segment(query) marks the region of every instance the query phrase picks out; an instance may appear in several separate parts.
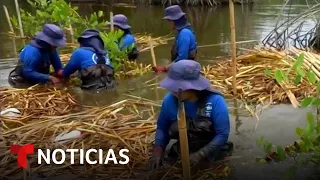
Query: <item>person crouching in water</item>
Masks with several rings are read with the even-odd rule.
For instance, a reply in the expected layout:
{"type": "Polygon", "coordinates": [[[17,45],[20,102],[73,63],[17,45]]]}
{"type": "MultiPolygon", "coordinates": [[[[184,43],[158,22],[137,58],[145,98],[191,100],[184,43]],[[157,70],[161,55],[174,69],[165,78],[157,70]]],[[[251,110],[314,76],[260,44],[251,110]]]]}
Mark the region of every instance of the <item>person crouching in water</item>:
{"type": "Polygon", "coordinates": [[[88,90],[94,90],[109,89],[114,87],[115,85],[114,70],[111,64],[107,53],[104,48],[104,43],[100,36],[98,31],[94,29],[86,29],[81,35],[78,39],[79,44],[80,42],[80,47],[73,52],[69,62],[67,64],[63,70],[62,75],[65,78],[67,78],[76,71],[79,71],[82,83],[81,88],[88,90]]]}
{"type": "Polygon", "coordinates": [[[168,21],[169,24],[171,28],[176,30],[176,34],[174,43],[171,50],[171,61],[172,63],[166,66],[158,66],[152,68],[156,72],[166,72],[171,65],[171,64],[183,59],[195,60],[196,59],[197,49],[197,44],[195,34],[192,28],[190,23],[187,20],[186,15],[181,9],[179,5],[174,5],[167,7],[165,10],[165,16],[163,19],[168,21]]]}
{"type": "Polygon", "coordinates": [[[128,21],[126,16],[122,14],[118,14],[113,17],[113,22],[115,30],[121,30],[123,33],[123,35],[119,38],[117,42],[119,50],[121,51],[125,50],[125,51],[127,54],[128,60],[132,61],[138,59],[139,53],[136,46],[136,41],[134,37],[131,32],[131,27],[132,26],[128,25],[128,21]]]}
{"type": "Polygon", "coordinates": [[[173,65],[169,68],[167,77],[160,83],[160,86],[170,91],[164,98],[158,119],[155,140],[155,146],[148,165],[150,171],[163,165],[163,159],[165,151],[170,139],[174,139],[178,140],[167,152],[168,157],[176,159],[180,154],[179,131],[177,117],[178,112],[179,92],[181,92],[181,101],[184,102],[187,122],[187,128],[191,167],[196,167],[206,160],[210,161],[214,160],[222,154],[219,152],[229,152],[233,145],[231,142],[227,142],[230,131],[230,124],[227,104],[222,94],[216,90],[210,87],[210,81],[200,74],[201,68],[198,62],[191,60],[181,60],[172,64],[173,65]]]}
{"type": "Polygon", "coordinates": [[[14,70],[10,72],[8,80],[10,85],[16,87],[28,87],[39,83],[41,84],[50,82],[53,84],[59,84],[60,82],[59,78],[49,74],[50,72],[50,65],[52,65],[54,69],[56,74],[61,74],[63,66],[61,62],[57,48],[66,45],[66,40],[64,36],[63,30],[59,27],[53,24],[45,24],[42,31],[37,33],[31,42],[20,51],[20,56],[17,65],[14,70]]]}

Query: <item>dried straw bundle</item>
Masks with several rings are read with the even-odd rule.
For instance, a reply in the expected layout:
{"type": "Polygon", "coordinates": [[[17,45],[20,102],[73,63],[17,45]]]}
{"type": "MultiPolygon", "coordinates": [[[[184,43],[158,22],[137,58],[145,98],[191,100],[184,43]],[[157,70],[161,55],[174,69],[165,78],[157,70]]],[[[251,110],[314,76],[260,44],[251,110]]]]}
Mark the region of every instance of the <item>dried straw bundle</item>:
{"type": "MultiPolygon", "coordinates": [[[[70,156],[66,156],[67,160],[65,164],[53,168],[53,165],[38,165],[34,155],[29,158],[31,164],[32,172],[52,172],[55,168],[61,173],[72,172],[76,174],[87,175],[91,174],[88,169],[95,170],[94,174],[98,177],[108,175],[109,178],[114,177],[123,176],[125,171],[127,176],[132,176],[133,166],[135,170],[144,165],[149,157],[148,153],[151,147],[152,139],[148,137],[154,137],[155,129],[155,110],[159,105],[149,100],[134,98],[128,99],[106,107],[86,107],[82,106],[82,111],[70,113],[70,109],[68,114],[62,115],[60,109],[52,109],[53,113],[48,113],[47,106],[61,100],[59,106],[63,108],[69,106],[72,98],[66,91],[55,89],[46,89],[39,87],[33,87],[32,89],[24,90],[5,90],[1,99],[5,98],[5,107],[15,107],[24,113],[19,117],[1,117],[2,128],[1,128],[5,145],[0,155],[2,177],[9,176],[17,170],[15,157],[9,154],[10,144],[18,144],[22,145],[30,143],[34,145],[36,149],[41,149],[48,148],[53,150],[57,148],[66,149],[87,149],[91,148],[107,150],[114,149],[115,153],[120,149],[124,148],[129,149],[130,164],[128,166],[108,164],[109,165],[91,165],[87,164],[82,166],[70,165],[70,156]],[[55,137],[61,133],[65,134],[73,130],[79,130],[82,134],[81,138],[75,139],[64,144],[60,144],[54,141],[55,137]],[[20,103],[14,104],[16,97],[25,97],[25,94],[29,94],[34,93],[31,97],[39,100],[39,106],[45,107],[35,113],[34,106],[24,107],[30,99],[24,98],[20,98],[20,103]]],[[[79,163],[79,155],[75,155],[75,161],[79,163]]]]}
{"type": "MultiPolygon", "coordinates": [[[[146,51],[150,49],[149,41],[148,37],[152,35],[150,34],[142,34],[144,35],[139,34],[135,34],[136,42],[137,40],[138,50],[141,52],[146,51]]],[[[156,38],[152,38],[153,43],[153,47],[158,47],[156,46],[168,44],[168,40],[169,41],[174,39],[174,37],[171,37],[170,34],[169,35],[157,37],[156,38]]]]}
{"type": "MultiPolygon", "coordinates": [[[[313,70],[319,77],[320,73],[316,71],[317,63],[319,66],[320,56],[310,52],[299,51],[292,49],[287,55],[286,53],[273,50],[267,50],[259,48],[255,48],[255,50],[250,50],[248,54],[239,56],[237,58],[237,82],[238,98],[255,103],[264,103],[269,101],[269,103],[285,103],[294,101],[295,97],[301,99],[316,92],[315,89],[308,81],[303,80],[300,85],[296,86],[292,84],[283,84],[279,85],[274,79],[273,77],[269,77],[265,75],[266,69],[270,69],[272,72],[277,69],[288,70],[292,67],[297,57],[301,53],[305,53],[304,69],[308,69],[311,65],[313,70]]],[[[203,66],[203,73],[211,82],[213,86],[223,92],[228,97],[232,97],[232,76],[231,72],[232,64],[231,60],[225,60],[212,65],[203,66]]],[[[289,75],[289,80],[295,78],[295,73],[291,72],[289,75]]]]}

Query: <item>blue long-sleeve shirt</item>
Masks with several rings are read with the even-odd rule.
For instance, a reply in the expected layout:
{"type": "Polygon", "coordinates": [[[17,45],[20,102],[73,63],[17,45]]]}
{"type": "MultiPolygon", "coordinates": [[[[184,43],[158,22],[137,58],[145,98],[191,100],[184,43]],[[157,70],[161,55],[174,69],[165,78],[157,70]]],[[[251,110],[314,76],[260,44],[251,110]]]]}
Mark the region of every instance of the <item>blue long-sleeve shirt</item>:
{"type": "MultiPolygon", "coordinates": [[[[209,144],[216,145],[222,145],[226,143],[228,139],[230,130],[230,125],[228,109],[227,105],[224,99],[221,95],[215,94],[210,94],[207,98],[206,106],[210,105],[212,108],[206,109],[208,110],[206,116],[209,116],[210,119],[214,128],[214,133],[215,131],[214,137],[209,144]]],[[[176,104],[176,97],[170,93],[165,96],[160,112],[157,123],[156,135],[155,140],[155,145],[164,148],[166,147],[169,141],[169,130],[172,123],[177,120],[178,108],[176,104]]],[[[190,117],[194,119],[196,117],[197,107],[197,102],[184,102],[186,116],[190,117]]]]}
{"type": "Polygon", "coordinates": [[[134,36],[131,34],[127,34],[123,36],[118,43],[119,50],[121,51],[125,48],[131,47],[135,47],[135,41],[136,43],[134,36]]]}
{"type": "MultiPolygon", "coordinates": [[[[97,64],[97,60],[98,58],[96,54],[92,51],[85,49],[81,48],[77,48],[73,53],[69,61],[65,67],[63,71],[63,77],[68,77],[76,71],[79,70],[84,69],[97,64]]],[[[112,67],[110,63],[110,61],[107,55],[105,56],[104,56],[106,63],[106,65],[112,67]]]]}
{"type": "Polygon", "coordinates": [[[184,29],[178,30],[178,34],[175,40],[175,44],[177,48],[177,55],[178,55],[174,61],[175,62],[176,62],[183,59],[188,59],[189,55],[189,52],[196,49],[197,47],[196,37],[195,36],[191,29],[187,28],[182,28],[184,29]]]}
{"type": "Polygon", "coordinates": [[[48,51],[49,52],[40,52],[40,49],[31,45],[26,45],[22,50],[20,54],[20,59],[23,63],[22,72],[22,77],[26,79],[28,81],[35,83],[45,83],[49,81],[49,79],[50,63],[54,68],[55,72],[57,72],[63,68],[59,55],[57,50],[56,50],[52,53],[48,51]],[[42,64],[46,64],[49,65],[45,68],[43,68],[42,64]]]}

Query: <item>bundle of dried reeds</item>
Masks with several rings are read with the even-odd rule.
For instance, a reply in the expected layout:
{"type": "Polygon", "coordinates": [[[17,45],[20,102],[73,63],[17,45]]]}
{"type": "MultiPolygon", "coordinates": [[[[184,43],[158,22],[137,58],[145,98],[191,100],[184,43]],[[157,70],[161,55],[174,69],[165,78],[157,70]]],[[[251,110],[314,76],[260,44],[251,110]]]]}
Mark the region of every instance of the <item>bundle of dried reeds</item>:
{"type": "Polygon", "coordinates": [[[152,69],[150,64],[148,65],[140,63],[140,64],[134,61],[125,61],[123,65],[124,69],[124,70],[117,72],[116,71],[116,76],[118,79],[122,79],[128,77],[140,76],[148,73],[151,72],[152,69]]]}
{"type": "MultiPolygon", "coordinates": [[[[150,49],[149,41],[148,37],[152,35],[149,34],[135,34],[135,37],[137,42],[139,52],[141,52],[146,51],[150,49]]],[[[168,44],[168,41],[174,39],[174,37],[171,37],[170,34],[169,35],[157,37],[156,38],[152,38],[153,43],[153,47],[156,47],[160,45],[168,44]]]]}
{"type": "MultiPolygon", "coordinates": [[[[32,143],[36,149],[54,149],[58,148],[65,149],[87,149],[91,148],[107,150],[112,149],[116,152],[124,147],[129,150],[130,163],[127,166],[110,164],[106,165],[83,165],[76,174],[80,174],[84,171],[83,167],[89,167],[93,168],[97,171],[96,176],[103,176],[110,173],[109,177],[117,177],[126,172],[130,175],[133,168],[139,169],[140,166],[144,166],[149,157],[148,153],[152,145],[153,139],[155,131],[155,111],[160,105],[146,99],[132,98],[104,107],[94,107],[82,106],[81,111],[71,112],[73,106],[77,104],[69,94],[64,90],[60,90],[53,88],[34,87],[26,90],[11,89],[1,90],[1,98],[3,107],[15,107],[24,113],[17,117],[1,117],[2,129],[3,137],[6,145],[0,155],[2,177],[9,176],[17,170],[16,162],[14,156],[10,155],[10,144],[17,144],[22,145],[32,143]],[[55,141],[56,136],[67,133],[73,130],[79,130],[82,134],[80,138],[61,144],[55,141]],[[55,103],[55,108],[51,107],[55,103]],[[31,102],[35,102],[34,106],[31,102]]],[[[30,159],[32,171],[41,172],[52,171],[52,166],[38,166],[34,155],[30,159]]],[[[62,175],[67,170],[76,172],[77,164],[73,165],[67,164],[55,167],[61,170],[62,175]]],[[[75,159],[79,163],[79,155],[75,155],[75,159]]],[[[67,162],[70,162],[70,156],[67,156],[67,162]]]]}
{"type": "MultiPolygon", "coordinates": [[[[309,52],[298,51],[293,49],[288,51],[288,54],[271,49],[267,50],[259,48],[255,48],[255,50],[250,50],[248,54],[239,56],[237,58],[237,83],[238,97],[248,102],[249,101],[256,103],[262,103],[266,102],[273,103],[285,103],[291,101],[296,98],[301,99],[316,92],[314,88],[309,82],[303,80],[300,85],[296,86],[292,84],[288,84],[284,87],[276,82],[274,78],[266,75],[265,73],[266,69],[273,71],[277,69],[287,70],[291,68],[297,57],[301,53],[305,53],[305,68],[310,67],[311,66],[315,73],[320,74],[316,70],[319,65],[320,59],[319,55],[309,52]]],[[[212,65],[203,66],[203,73],[211,82],[213,86],[223,92],[227,96],[232,97],[232,76],[231,72],[232,65],[230,60],[225,60],[212,65]]],[[[293,79],[295,75],[292,71],[289,75],[289,79],[293,79]]]]}
{"type": "Polygon", "coordinates": [[[66,114],[80,107],[80,106],[76,101],[65,89],[59,90],[55,88],[48,88],[45,92],[38,85],[25,89],[1,88],[0,99],[1,109],[5,109],[7,108],[14,107],[20,110],[20,111],[24,117],[31,116],[38,117],[44,115],[50,116],[61,115],[66,114]]]}

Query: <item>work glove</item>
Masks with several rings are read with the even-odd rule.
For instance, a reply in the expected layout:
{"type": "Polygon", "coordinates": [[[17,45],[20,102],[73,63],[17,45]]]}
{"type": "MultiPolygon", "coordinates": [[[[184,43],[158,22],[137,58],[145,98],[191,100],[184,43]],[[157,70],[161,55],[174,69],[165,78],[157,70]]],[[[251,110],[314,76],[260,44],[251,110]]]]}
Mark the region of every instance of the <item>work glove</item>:
{"type": "Polygon", "coordinates": [[[149,170],[153,170],[158,168],[162,166],[163,166],[163,149],[160,147],[155,147],[151,157],[148,163],[148,168],[149,170]]]}
{"type": "Polygon", "coordinates": [[[205,158],[201,156],[199,152],[194,152],[196,153],[192,153],[189,158],[190,162],[190,166],[192,167],[196,167],[199,163],[200,161],[204,159],[205,158]]]}
{"type": "Polygon", "coordinates": [[[219,150],[218,146],[209,144],[208,144],[196,152],[191,154],[189,158],[190,159],[190,163],[191,167],[195,167],[195,166],[199,165],[200,162],[205,159],[210,160],[208,159],[216,158],[219,152],[219,150]]]}
{"type": "Polygon", "coordinates": [[[165,66],[153,66],[152,69],[156,72],[167,72],[167,67],[165,66]]]}
{"type": "Polygon", "coordinates": [[[59,70],[57,73],[57,76],[60,78],[64,77],[63,76],[63,70],[59,70]]]}
{"type": "Polygon", "coordinates": [[[57,85],[61,83],[59,79],[53,76],[49,76],[49,78],[50,82],[54,85],[57,85]]]}

